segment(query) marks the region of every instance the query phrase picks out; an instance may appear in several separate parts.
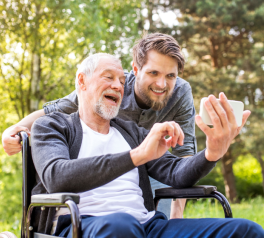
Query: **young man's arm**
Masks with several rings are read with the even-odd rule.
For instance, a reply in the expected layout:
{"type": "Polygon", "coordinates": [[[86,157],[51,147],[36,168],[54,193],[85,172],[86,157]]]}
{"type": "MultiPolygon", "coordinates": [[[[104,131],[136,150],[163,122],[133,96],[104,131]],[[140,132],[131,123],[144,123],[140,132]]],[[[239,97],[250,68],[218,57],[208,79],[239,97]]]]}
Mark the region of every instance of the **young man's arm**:
{"type": "Polygon", "coordinates": [[[182,146],[177,146],[173,148],[172,149],[171,153],[179,157],[182,157],[194,155],[197,151],[196,145],[195,130],[195,111],[193,99],[192,92],[191,88],[189,84],[185,83],[181,88],[181,96],[174,108],[171,110],[175,110],[174,112],[173,121],[174,121],[179,124],[184,133],[184,145],[182,146]]]}
{"type": "Polygon", "coordinates": [[[43,109],[41,109],[30,114],[21,120],[21,121],[5,130],[2,135],[2,141],[3,147],[6,153],[10,156],[20,152],[21,150],[20,138],[17,134],[21,131],[26,131],[30,136],[30,133],[31,127],[34,121],[45,114],[43,109]]]}
{"type": "Polygon", "coordinates": [[[2,141],[3,147],[6,153],[10,156],[20,152],[21,150],[21,146],[19,136],[18,138],[17,133],[23,130],[24,131],[28,132],[28,135],[30,135],[31,127],[35,120],[44,115],[52,112],[57,111],[68,114],[75,112],[78,110],[78,98],[75,90],[72,93],[61,99],[60,99],[44,104],[43,109],[34,112],[30,114],[21,120],[21,121],[5,130],[2,136],[2,141]]]}

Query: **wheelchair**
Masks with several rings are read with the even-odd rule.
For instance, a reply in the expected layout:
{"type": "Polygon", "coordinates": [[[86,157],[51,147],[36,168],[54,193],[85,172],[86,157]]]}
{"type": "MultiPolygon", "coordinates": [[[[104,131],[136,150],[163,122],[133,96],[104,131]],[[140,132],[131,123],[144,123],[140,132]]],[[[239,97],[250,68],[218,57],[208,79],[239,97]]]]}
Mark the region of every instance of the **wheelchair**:
{"type": "MultiPolygon", "coordinates": [[[[72,238],[82,238],[81,227],[81,216],[80,216],[77,204],[79,203],[80,198],[78,194],[70,193],[60,193],[31,195],[31,191],[35,183],[35,176],[36,172],[34,166],[31,155],[31,150],[27,133],[22,131],[19,135],[22,141],[23,188],[22,195],[23,193],[23,211],[21,229],[21,238],[44,238],[55,237],[48,234],[44,234],[34,231],[32,224],[32,213],[34,208],[39,207],[44,211],[46,208],[55,207],[57,211],[60,207],[68,207],[71,215],[72,228],[72,238]]],[[[221,204],[224,210],[225,218],[232,218],[232,211],[229,203],[225,196],[219,192],[215,186],[209,186],[194,186],[190,188],[179,189],[169,188],[164,188],[155,190],[155,196],[154,200],[155,210],[157,209],[160,199],[175,199],[184,198],[188,199],[211,198],[217,199],[221,204]]]]}

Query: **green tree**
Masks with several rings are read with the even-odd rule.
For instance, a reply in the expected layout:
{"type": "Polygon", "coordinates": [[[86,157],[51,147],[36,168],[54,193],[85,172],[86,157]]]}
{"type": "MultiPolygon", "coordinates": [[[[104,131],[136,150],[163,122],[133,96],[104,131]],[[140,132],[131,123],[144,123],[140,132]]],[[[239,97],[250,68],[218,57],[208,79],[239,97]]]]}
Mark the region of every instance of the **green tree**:
{"type": "Polygon", "coordinates": [[[88,5],[82,1],[59,0],[33,1],[5,0],[0,2],[0,33],[1,37],[0,58],[0,77],[2,85],[8,94],[12,102],[17,114],[20,119],[29,113],[38,109],[40,102],[56,98],[65,94],[73,89],[75,73],[77,64],[90,54],[101,51],[109,52],[118,54],[124,61],[126,67],[131,58],[127,57],[132,42],[136,34],[136,25],[134,21],[137,19],[137,13],[134,8],[139,1],[115,1],[114,5],[111,1],[106,0],[96,1],[90,1],[88,5]]]}

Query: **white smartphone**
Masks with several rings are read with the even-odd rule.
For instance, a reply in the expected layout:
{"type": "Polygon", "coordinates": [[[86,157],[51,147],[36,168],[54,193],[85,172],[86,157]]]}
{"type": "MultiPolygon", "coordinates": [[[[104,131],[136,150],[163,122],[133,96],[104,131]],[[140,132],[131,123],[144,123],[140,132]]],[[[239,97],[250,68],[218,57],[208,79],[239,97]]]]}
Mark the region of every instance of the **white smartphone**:
{"type": "MultiPolygon", "coordinates": [[[[244,108],[244,103],[240,101],[228,100],[228,101],[232,108],[233,108],[236,120],[238,126],[241,126],[242,124],[242,119],[244,108]]],[[[207,98],[206,97],[201,99],[200,108],[200,110],[199,114],[201,117],[204,123],[208,125],[213,125],[210,117],[204,105],[204,103],[207,98]]],[[[220,103],[221,104],[220,100],[218,99],[217,99],[220,103]]]]}

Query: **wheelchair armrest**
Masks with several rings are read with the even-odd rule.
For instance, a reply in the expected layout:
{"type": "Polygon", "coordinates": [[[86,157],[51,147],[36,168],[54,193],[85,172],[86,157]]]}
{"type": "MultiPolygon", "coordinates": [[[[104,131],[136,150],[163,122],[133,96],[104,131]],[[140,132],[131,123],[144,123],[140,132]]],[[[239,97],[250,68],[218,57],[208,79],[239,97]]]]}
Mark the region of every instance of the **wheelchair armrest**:
{"type": "MultiPolygon", "coordinates": [[[[47,207],[63,207],[67,206],[69,210],[71,215],[72,229],[72,237],[74,238],[78,238],[82,237],[81,234],[81,218],[77,204],[79,204],[80,198],[81,197],[77,194],[73,193],[54,193],[50,194],[39,194],[31,196],[31,203],[29,206],[27,214],[27,220],[29,221],[26,227],[25,228],[25,233],[29,234],[28,235],[27,237],[31,237],[29,233],[33,231],[33,228],[30,223],[31,223],[31,217],[34,207],[37,207],[42,206],[44,210],[46,206],[47,207]]],[[[34,233],[34,237],[52,237],[38,233],[34,233]]]]}
{"type": "Polygon", "coordinates": [[[175,189],[171,187],[167,188],[163,188],[155,190],[155,197],[158,198],[179,198],[198,197],[203,197],[208,195],[212,193],[211,192],[215,191],[218,189],[214,186],[204,185],[198,185],[190,188],[176,189],[175,189]]]}
{"type": "Polygon", "coordinates": [[[44,204],[42,205],[53,203],[59,204],[57,203],[64,204],[67,200],[71,200],[77,204],[79,204],[80,198],[81,197],[77,194],[73,193],[54,193],[50,194],[39,194],[31,196],[31,204],[44,204]]]}

